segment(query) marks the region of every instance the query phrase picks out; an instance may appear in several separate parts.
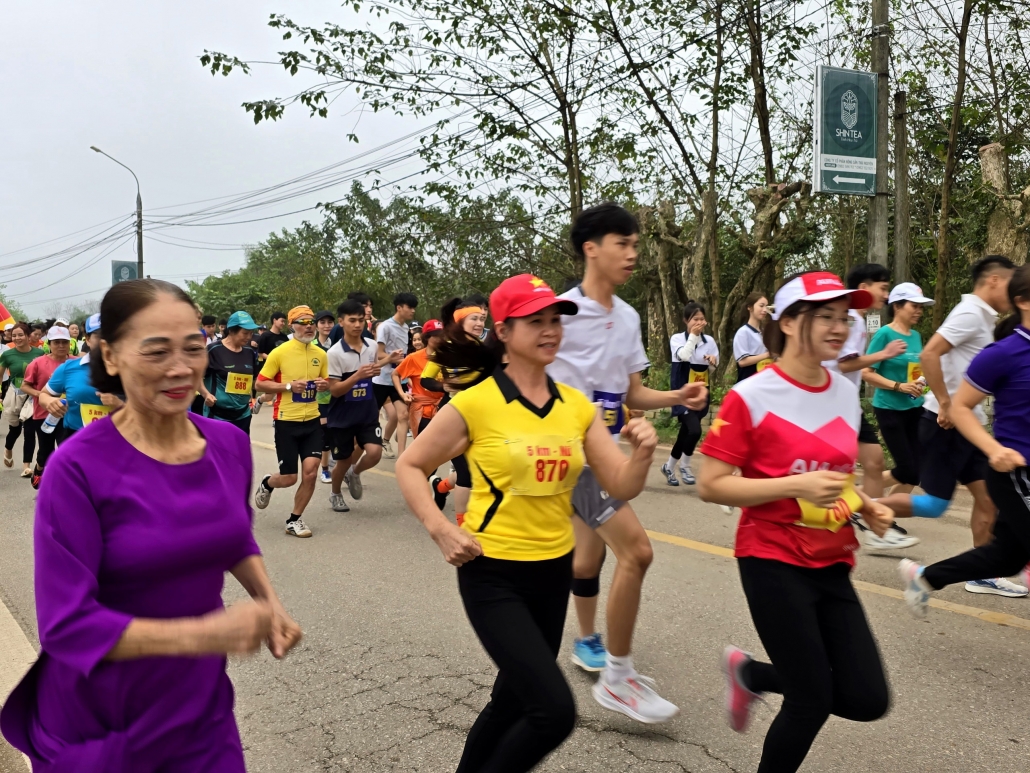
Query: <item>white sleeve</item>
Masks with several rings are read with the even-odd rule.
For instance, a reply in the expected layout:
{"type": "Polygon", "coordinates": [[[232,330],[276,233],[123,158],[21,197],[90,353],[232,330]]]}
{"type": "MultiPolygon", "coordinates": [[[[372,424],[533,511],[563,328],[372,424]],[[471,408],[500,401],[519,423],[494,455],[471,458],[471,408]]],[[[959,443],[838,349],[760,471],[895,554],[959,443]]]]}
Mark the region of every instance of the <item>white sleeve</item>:
{"type": "Polygon", "coordinates": [[[681,362],[689,362],[700,340],[699,336],[695,334],[691,334],[687,339],[684,345],[678,350],[678,356],[681,362]]]}
{"type": "Polygon", "coordinates": [[[328,377],[332,379],[341,380],[344,372],[343,352],[338,342],[332,346],[327,353],[328,371],[328,377]]]}
{"type": "Polygon", "coordinates": [[[742,326],[736,333],[733,340],[733,350],[734,360],[739,362],[743,358],[757,353],[749,351],[748,339],[746,327],[742,326]]]}
{"type": "Polygon", "coordinates": [[[979,334],[979,321],[976,317],[976,313],[963,309],[949,315],[936,332],[942,336],[954,348],[975,337],[979,334]]]}

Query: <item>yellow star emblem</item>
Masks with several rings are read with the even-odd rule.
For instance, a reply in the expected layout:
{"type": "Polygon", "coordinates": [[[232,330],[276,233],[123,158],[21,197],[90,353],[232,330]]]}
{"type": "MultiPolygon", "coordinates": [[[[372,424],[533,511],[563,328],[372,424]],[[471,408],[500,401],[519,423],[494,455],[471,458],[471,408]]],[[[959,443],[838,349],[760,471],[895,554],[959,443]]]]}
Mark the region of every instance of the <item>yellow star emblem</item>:
{"type": "Polygon", "coordinates": [[[530,280],[529,279],[530,283],[534,288],[538,288],[545,285],[545,281],[539,278],[535,277],[530,280]]]}
{"type": "Polygon", "coordinates": [[[711,433],[717,436],[721,435],[720,434],[721,427],[730,425],[730,422],[729,422],[717,417],[712,422],[710,428],[711,433]]]}

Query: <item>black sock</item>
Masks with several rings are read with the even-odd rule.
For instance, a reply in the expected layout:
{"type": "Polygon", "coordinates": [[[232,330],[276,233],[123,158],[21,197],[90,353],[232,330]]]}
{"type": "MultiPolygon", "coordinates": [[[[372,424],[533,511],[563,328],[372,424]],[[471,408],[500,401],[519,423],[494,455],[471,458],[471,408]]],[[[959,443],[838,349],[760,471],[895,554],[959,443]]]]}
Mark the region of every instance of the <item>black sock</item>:
{"type": "Polygon", "coordinates": [[[294,514],[291,513],[290,517],[288,518],[287,523],[290,523],[298,520],[302,517],[300,515],[294,514]]]}
{"type": "Polygon", "coordinates": [[[271,476],[265,476],[261,482],[261,486],[265,488],[265,489],[270,492],[274,490],[267,484],[271,476]]]}

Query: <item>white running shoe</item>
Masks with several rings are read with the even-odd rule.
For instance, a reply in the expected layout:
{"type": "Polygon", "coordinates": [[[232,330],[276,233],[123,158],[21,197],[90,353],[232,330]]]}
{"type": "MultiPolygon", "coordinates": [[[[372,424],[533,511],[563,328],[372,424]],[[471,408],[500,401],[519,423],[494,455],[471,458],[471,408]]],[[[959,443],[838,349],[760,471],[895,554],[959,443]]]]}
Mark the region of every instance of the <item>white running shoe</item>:
{"type": "Polygon", "coordinates": [[[889,528],[882,538],[870,530],[866,529],[861,532],[864,544],[867,549],[876,550],[889,550],[904,549],[912,547],[920,542],[919,538],[899,532],[893,528],[889,528]]]}
{"type": "Polygon", "coordinates": [[[594,684],[592,691],[594,698],[601,706],[610,710],[620,712],[639,722],[650,724],[662,723],[674,717],[679,711],[678,707],[658,695],[654,688],[654,679],[636,674],[631,677],[610,685],[603,676],[594,684]]]}
{"type": "Polygon", "coordinates": [[[363,485],[359,475],[352,466],[345,474],[344,480],[352,497],[356,500],[360,500],[363,495],[363,485]]]}
{"type": "Polygon", "coordinates": [[[349,512],[350,510],[342,494],[331,493],[330,502],[331,507],[334,512],[349,512]]]}
{"type": "Polygon", "coordinates": [[[918,618],[926,618],[928,605],[932,588],[922,576],[923,566],[909,559],[904,559],[899,563],[898,571],[905,585],[904,598],[914,616],[918,618]]]}
{"type": "Polygon", "coordinates": [[[383,446],[383,456],[388,459],[396,459],[396,454],[393,449],[391,443],[388,441],[384,441],[383,446]]]}
{"type": "Polygon", "coordinates": [[[719,506],[723,513],[729,516],[733,516],[736,508],[732,506],[722,505],[719,506]]]}
{"type": "Polygon", "coordinates": [[[252,409],[252,414],[257,415],[259,414],[262,406],[262,402],[259,398],[258,400],[256,400],[252,409]]]}
{"type": "Polygon", "coordinates": [[[322,468],[320,472],[320,482],[324,484],[331,484],[332,480],[331,474],[328,468],[322,468]]]}
{"type": "Polygon", "coordinates": [[[259,509],[264,509],[268,506],[272,492],[272,489],[266,487],[266,482],[270,479],[271,475],[266,475],[259,484],[255,493],[254,498],[255,506],[259,509]]]}
{"type": "Polygon", "coordinates": [[[1026,597],[1028,593],[1028,588],[1004,578],[994,578],[967,582],[964,587],[967,592],[982,594],[998,595],[1003,597],[1014,598],[1026,597]]]}
{"type": "Polygon", "coordinates": [[[305,538],[313,536],[311,530],[304,524],[303,520],[298,518],[297,520],[287,522],[284,533],[297,537],[305,538]]]}

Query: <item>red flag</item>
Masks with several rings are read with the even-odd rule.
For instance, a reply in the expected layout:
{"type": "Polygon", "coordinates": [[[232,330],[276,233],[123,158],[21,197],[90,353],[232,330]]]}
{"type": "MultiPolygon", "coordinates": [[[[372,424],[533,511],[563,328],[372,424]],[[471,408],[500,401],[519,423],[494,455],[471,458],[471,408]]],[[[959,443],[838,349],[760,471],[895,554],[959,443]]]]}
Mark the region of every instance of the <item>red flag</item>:
{"type": "Polygon", "coordinates": [[[0,303],[0,330],[3,330],[9,324],[14,324],[15,321],[13,317],[2,303],[0,303]]]}

